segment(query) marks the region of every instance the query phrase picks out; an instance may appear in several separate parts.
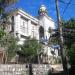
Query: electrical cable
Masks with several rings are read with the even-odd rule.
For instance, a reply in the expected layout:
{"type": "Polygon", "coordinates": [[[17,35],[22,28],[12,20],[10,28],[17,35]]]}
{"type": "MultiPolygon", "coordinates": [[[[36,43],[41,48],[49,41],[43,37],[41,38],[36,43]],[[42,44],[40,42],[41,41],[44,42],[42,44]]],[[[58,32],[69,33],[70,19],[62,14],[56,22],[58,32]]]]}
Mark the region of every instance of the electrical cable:
{"type": "Polygon", "coordinates": [[[70,4],[72,0],[69,0],[68,4],[67,5],[64,10],[62,15],[64,15],[70,4]]]}
{"type": "MultiPolygon", "coordinates": [[[[64,4],[68,4],[68,2],[65,2],[61,0],[58,1],[64,4]]],[[[71,5],[75,5],[74,3],[70,3],[71,5]]]]}

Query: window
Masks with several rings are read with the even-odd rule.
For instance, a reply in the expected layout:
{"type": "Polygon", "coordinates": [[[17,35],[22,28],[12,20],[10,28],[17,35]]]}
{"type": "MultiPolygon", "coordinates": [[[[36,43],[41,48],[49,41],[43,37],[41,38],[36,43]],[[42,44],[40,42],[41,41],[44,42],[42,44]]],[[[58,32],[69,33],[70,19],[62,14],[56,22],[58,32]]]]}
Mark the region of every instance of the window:
{"type": "Polygon", "coordinates": [[[44,28],[41,26],[40,25],[39,32],[39,37],[42,38],[44,37],[44,28]]]}
{"type": "Polygon", "coordinates": [[[36,37],[36,29],[37,31],[36,26],[33,22],[32,24],[32,37],[36,37]]]}
{"type": "Polygon", "coordinates": [[[34,36],[35,31],[33,30],[35,30],[33,25],[32,28],[32,34],[33,38],[34,36]]]}
{"type": "Polygon", "coordinates": [[[28,34],[28,20],[21,18],[21,24],[20,29],[21,27],[21,32],[24,34],[28,34]]]}

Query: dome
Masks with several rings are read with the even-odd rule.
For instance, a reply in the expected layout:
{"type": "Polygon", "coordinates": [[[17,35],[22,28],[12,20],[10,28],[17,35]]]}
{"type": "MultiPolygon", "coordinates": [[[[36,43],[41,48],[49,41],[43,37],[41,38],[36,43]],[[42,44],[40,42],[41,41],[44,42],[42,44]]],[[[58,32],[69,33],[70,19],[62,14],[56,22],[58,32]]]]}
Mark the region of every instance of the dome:
{"type": "Polygon", "coordinates": [[[43,14],[47,13],[47,10],[45,5],[41,5],[40,10],[39,8],[39,13],[43,13],[43,14]]]}
{"type": "Polygon", "coordinates": [[[46,11],[46,7],[43,5],[41,5],[40,10],[45,12],[46,11]]]}

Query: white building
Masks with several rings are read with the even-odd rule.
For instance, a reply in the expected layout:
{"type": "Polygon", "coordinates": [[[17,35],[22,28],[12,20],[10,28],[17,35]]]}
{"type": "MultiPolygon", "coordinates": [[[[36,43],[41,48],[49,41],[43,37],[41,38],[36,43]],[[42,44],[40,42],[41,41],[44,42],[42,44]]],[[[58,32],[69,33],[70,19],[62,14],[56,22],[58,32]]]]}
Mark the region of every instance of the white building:
{"type": "MultiPolygon", "coordinates": [[[[35,18],[27,13],[20,9],[18,9],[12,12],[12,18],[11,16],[10,21],[13,23],[11,24],[7,27],[8,32],[9,31],[12,31],[13,32],[15,36],[16,36],[21,40],[17,43],[22,45],[24,40],[26,40],[24,39],[30,36],[31,38],[34,37],[38,40],[44,40],[44,44],[45,42],[44,47],[43,53],[47,55],[47,59],[45,61],[43,60],[41,61],[44,62],[47,60],[47,62],[51,63],[53,61],[50,61],[54,59],[51,59],[53,55],[51,54],[51,50],[54,50],[48,46],[47,45],[48,40],[50,36],[50,33],[48,32],[49,30],[49,28],[54,29],[55,29],[55,24],[52,18],[47,15],[47,10],[45,6],[43,5],[42,5],[39,10],[38,12],[38,16],[39,17],[35,18]]],[[[56,56],[55,54],[56,58],[58,56],[58,52],[56,49],[56,56]]],[[[45,60],[45,57],[41,56],[42,60],[44,57],[45,60]]]]}

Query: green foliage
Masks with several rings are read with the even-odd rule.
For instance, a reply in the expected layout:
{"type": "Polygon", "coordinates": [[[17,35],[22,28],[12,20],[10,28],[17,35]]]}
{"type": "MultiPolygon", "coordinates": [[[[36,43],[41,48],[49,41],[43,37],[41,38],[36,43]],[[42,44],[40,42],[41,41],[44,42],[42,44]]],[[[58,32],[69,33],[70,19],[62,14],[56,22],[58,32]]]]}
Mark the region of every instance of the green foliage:
{"type": "Polygon", "coordinates": [[[17,40],[18,41],[14,36],[10,35],[6,41],[7,41],[7,46],[6,44],[7,48],[8,58],[8,60],[11,60],[12,57],[16,55],[16,51],[18,50],[17,40]]]}
{"type": "Polygon", "coordinates": [[[29,38],[26,40],[25,41],[22,47],[22,51],[21,52],[27,57],[32,57],[37,55],[37,51],[40,51],[42,47],[42,45],[34,38],[29,38]]]}
{"type": "Polygon", "coordinates": [[[68,54],[70,59],[70,63],[73,65],[75,65],[75,42],[74,45],[73,43],[71,47],[69,51],[68,49],[68,54]]]}
{"type": "Polygon", "coordinates": [[[16,37],[15,39],[14,36],[4,31],[4,27],[5,27],[7,23],[8,25],[8,18],[7,18],[9,14],[8,12],[6,15],[5,11],[4,11],[7,6],[14,4],[17,0],[0,0],[0,19],[2,19],[0,23],[0,46],[5,48],[5,49],[7,53],[7,56],[9,57],[7,57],[9,61],[16,53],[15,51],[18,49],[16,37]]]}
{"type": "Polygon", "coordinates": [[[72,30],[75,30],[75,19],[70,19],[70,20],[63,22],[63,28],[66,28],[70,30],[67,32],[66,30],[65,33],[63,34],[65,37],[64,39],[65,39],[65,44],[69,50],[71,46],[75,42],[75,32],[73,32],[72,30]],[[70,31],[71,30],[71,31],[70,31]]]}
{"type": "Polygon", "coordinates": [[[7,53],[7,58],[9,62],[12,58],[12,57],[16,55],[16,51],[18,50],[18,45],[17,44],[18,40],[12,35],[10,34],[8,34],[4,36],[3,37],[0,41],[0,46],[5,48],[5,49],[7,53]]]}
{"type": "Polygon", "coordinates": [[[75,19],[71,18],[73,19],[67,20],[69,21],[64,21],[63,24],[64,27],[70,29],[75,29],[75,19]]]}
{"type": "Polygon", "coordinates": [[[0,41],[2,39],[5,34],[6,36],[6,34],[3,29],[0,28],[0,41]]]}
{"type": "Polygon", "coordinates": [[[0,7],[0,14],[4,11],[2,7],[0,7]]]}
{"type": "Polygon", "coordinates": [[[71,64],[75,64],[75,58],[74,60],[75,56],[75,32],[71,31],[74,30],[75,30],[75,19],[70,19],[70,20],[63,22],[63,28],[68,28],[66,29],[72,30],[67,32],[66,30],[65,33],[62,35],[66,36],[64,37],[65,41],[65,44],[67,48],[66,48],[68,55],[70,58],[70,60],[71,64]]]}
{"type": "Polygon", "coordinates": [[[0,14],[2,14],[3,13],[5,8],[8,6],[13,4],[17,2],[19,0],[0,0],[0,14]]]}

